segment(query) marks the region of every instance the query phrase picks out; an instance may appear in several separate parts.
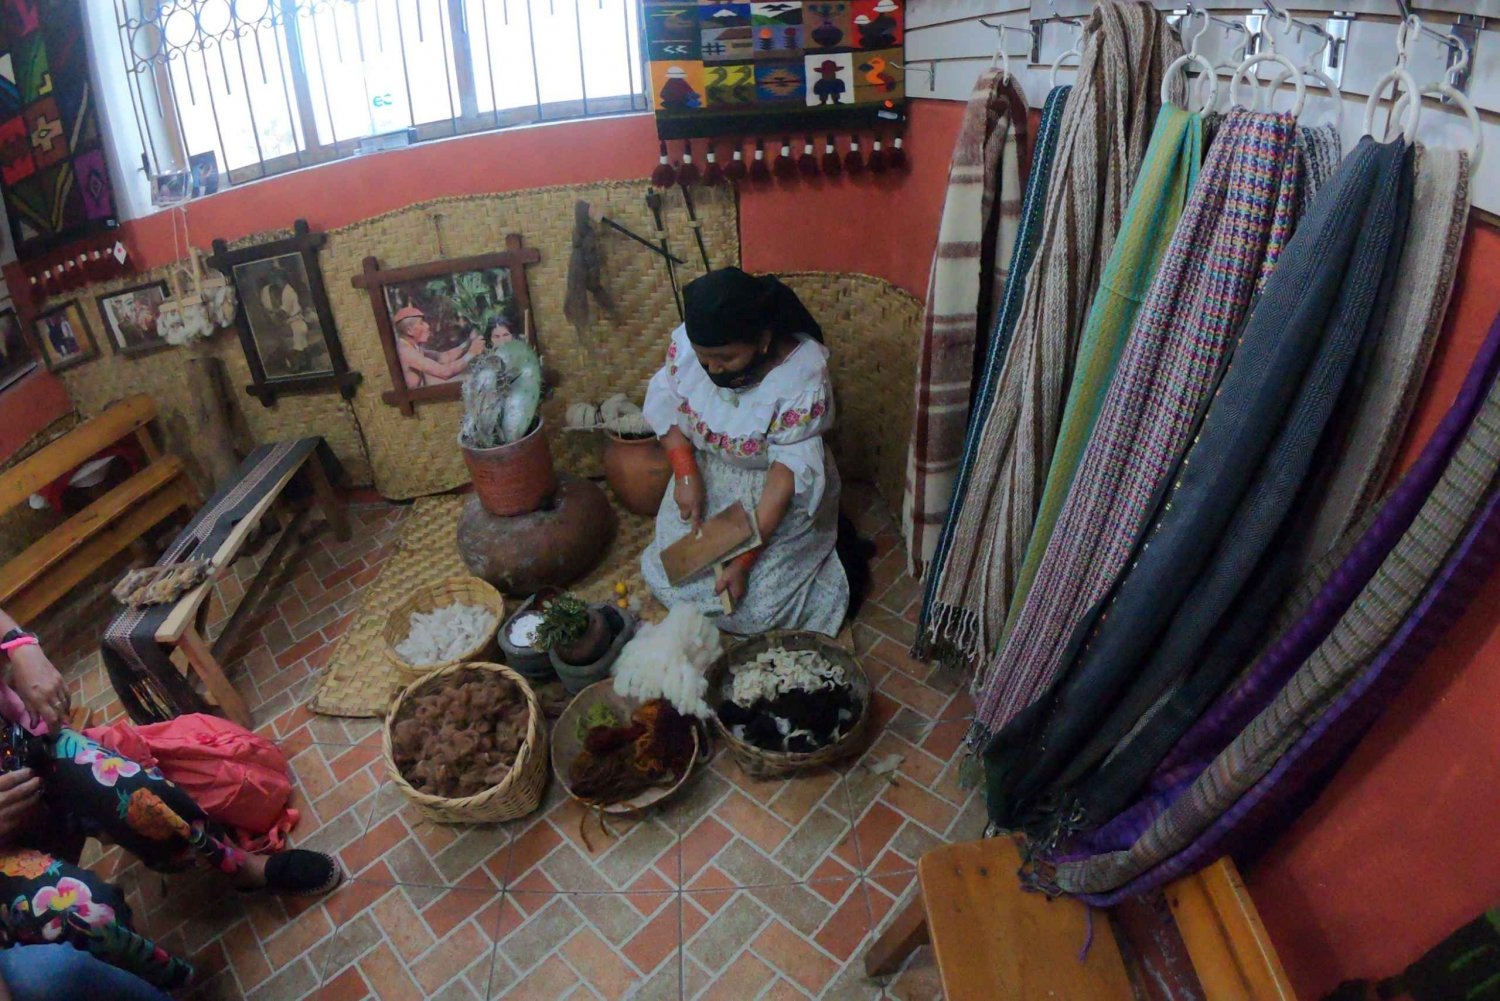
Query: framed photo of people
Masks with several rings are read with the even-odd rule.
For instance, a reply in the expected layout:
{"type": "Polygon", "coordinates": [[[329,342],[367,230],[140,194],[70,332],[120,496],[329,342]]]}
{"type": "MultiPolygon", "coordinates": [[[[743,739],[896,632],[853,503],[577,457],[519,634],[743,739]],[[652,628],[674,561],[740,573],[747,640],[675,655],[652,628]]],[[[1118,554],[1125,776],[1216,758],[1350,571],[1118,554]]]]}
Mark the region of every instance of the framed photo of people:
{"type": "Polygon", "coordinates": [[[224,240],[213,241],[214,254],[205,263],[231,278],[238,298],[236,325],[253,381],[245,390],[269,407],[280,394],[335,388],[348,400],[361,380],[360,373],[349,371],[336,331],[316,255],[327,235],[311,232],[305,220],[296,220],[292,237],[231,251],[224,240]]]}
{"type": "Polygon", "coordinates": [[[116,350],[123,355],[134,356],[149,354],[171,346],[159,328],[159,318],[162,305],[169,293],[166,281],[158,280],[118,290],[98,297],[98,304],[103,324],[116,350]]]}
{"type": "Polygon", "coordinates": [[[99,351],[79,301],[75,300],[36,315],[34,323],[35,341],[49,370],[57,373],[98,357],[99,351]]]}
{"type": "Polygon", "coordinates": [[[7,387],[29,373],[37,367],[37,358],[32,346],[24,334],[20,320],[13,308],[7,306],[0,309],[0,389],[7,387]]]}
{"type": "Polygon", "coordinates": [[[368,291],[393,386],[382,394],[382,400],[411,416],[419,402],[460,399],[462,380],[472,360],[489,347],[513,338],[525,338],[536,346],[524,265],[541,260],[537,250],[524,247],[520,234],[508,234],[506,251],[383,270],[374,256],[364,259],[364,271],[352,279],[354,286],[368,291]]]}

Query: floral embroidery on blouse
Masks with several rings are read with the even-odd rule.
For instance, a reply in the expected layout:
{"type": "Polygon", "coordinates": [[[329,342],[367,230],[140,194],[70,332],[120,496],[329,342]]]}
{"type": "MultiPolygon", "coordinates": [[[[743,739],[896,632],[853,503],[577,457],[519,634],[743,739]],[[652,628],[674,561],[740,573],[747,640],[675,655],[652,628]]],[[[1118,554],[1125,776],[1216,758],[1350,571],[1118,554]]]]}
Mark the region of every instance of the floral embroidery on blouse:
{"type": "Polygon", "coordinates": [[[806,410],[790,408],[781,412],[773,421],[769,433],[792,429],[804,423],[821,418],[827,411],[827,406],[823,401],[819,400],[810,405],[806,410]]]}
{"type": "Polygon", "coordinates": [[[718,449],[728,455],[744,458],[757,456],[764,450],[762,436],[754,435],[739,437],[713,431],[687,401],[682,401],[677,410],[688,418],[696,434],[704,441],[705,445],[718,449]]]}

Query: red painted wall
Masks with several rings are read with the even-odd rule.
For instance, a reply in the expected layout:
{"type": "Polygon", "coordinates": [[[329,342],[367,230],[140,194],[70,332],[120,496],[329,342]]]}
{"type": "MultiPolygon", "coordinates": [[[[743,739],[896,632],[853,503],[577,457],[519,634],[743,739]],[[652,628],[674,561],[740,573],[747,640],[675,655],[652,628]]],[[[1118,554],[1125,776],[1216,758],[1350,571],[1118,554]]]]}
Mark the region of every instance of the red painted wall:
{"type": "Polygon", "coordinates": [[[5,389],[0,395],[0,462],[9,457],[35,434],[53,421],[69,412],[72,407],[62,382],[48,371],[38,369],[5,389]]]}
{"type": "MultiPolygon", "coordinates": [[[[1500,575],[1493,578],[1394,706],[1381,718],[1322,796],[1246,877],[1301,998],[1317,999],[1345,978],[1393,975],[1452,930],[1500,901],[1500,853],[1495,850],[1500,821],[1500,735],[1494,716],[1500,703],[1500,575]]],[[[1402,468],[1410,463],[1450,405],[1500,305],[1500,232],[1477,224],[1471,228],[1452,307],[1403,455],[1402,468]]]]}
{"type": "MultiPolygon", "coordinates": [[[[1500,817],[1500,730],[1491,719],[1500,700],[1500,582],[1494,582],[1312,810],[1247,876],[1301,998],[1315,999],[1342,978],[1393,973],[1474,913],[1500,901],[1500,854],[1492,850],[1500,817]]],[[[433,197],[647,176],[655,162],[655,140],[650,117],[635,116],[492,133],[332,164],[232,189],[187,207],[192,243],[205,248],[214,236],[234,240],[305,216],[315,229],[335,227],[433,197]]],[[[750,270],[830,270],[870,273],[924,296],[953,140],[963,111],[958,103],[917,101],[906,140],[912,166],[906,175],[745,186],[740,197],[743,265],[750,270]]],[[[1410,461],[1451,400],[1500,300],[1500,233],[1476,226],[1469,239],[1453,308],[1403,459],[1410,461]]],[[[169,219],[162,214],[125,224],[139,267],[151,267],[175,257],[169,219]]],[[[21,433],[17,413],[46,412],[15,389],[0,396],[0,437],[21,433]]],[[[46,377],[47,389],[27,387],[58,405],[56,380],[46,377]]]]}

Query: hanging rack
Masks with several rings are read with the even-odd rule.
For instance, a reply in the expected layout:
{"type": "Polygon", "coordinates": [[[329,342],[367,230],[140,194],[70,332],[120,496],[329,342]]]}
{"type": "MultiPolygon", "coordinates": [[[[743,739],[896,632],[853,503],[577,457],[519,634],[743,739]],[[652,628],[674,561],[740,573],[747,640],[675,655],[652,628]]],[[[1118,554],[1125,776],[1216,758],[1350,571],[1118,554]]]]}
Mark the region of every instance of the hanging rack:
{"type": "Polygon", "coordinates": [[[1010,66],[1010,55],[1005,49],[1004,45],[1007,32],[1017,32],[1025,35],[1030,39],[1034,39],[1034,29],[1014,26],[1003,23],[993,23],[981,17],[977,19],[979,24],[997,32],[999,36],[997,41],[996,50],[991,60],[991,67],[999,65],[1008,77],[1011,73],[1010,66]]]}
{"type": "Polygon", "coordinates": [[[888,64],[909,74],[913,72],[920,73],[926,73],[928,77],[928,92],[935,92],[935,72],[937,63],[942,60],[933,58],[913,60],[906,63],[892,61],[888,64]]]}
{"type": "Polygon", "coordinates": [[[1041,60],[1041,50],[1044,32],[1046,25],[1056,23],[1068,24],[1083,32],[1085,24],[1080,18],[1063,16],[1058,12],[1055,0],[1048,0],[1052,13],[1046,17],[1031,20],[1032,46],[1029,59],[1032,64],[1039,64],[1041,60]]]}

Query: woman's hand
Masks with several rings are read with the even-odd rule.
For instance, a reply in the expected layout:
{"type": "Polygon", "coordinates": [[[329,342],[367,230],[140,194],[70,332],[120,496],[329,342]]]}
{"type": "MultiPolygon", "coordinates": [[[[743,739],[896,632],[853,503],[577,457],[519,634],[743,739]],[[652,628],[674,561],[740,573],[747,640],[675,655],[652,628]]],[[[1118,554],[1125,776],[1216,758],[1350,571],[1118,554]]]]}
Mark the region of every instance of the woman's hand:
{"type": "Polygon", "coordinates": [[[730,561],[716,577],[715,595],[727,592],[735,605],[741,604],[747,591],[749,570],[746,565],[737,561],[730,561]]]}
{"type": "Polygon", "coordinates": [[[11,666],[11,684],[32,716],[44,720],[53,734],[66,723],[71,704],[70,693],[62,677],[38,645],[26,645],[9,651],[11,666]]]}
{"type": "Polygon", "coordinates": [[[706,502],[706,490],[702,477],[697,475],[674,478],[674,501],[677,503],[682,520],[691,524],[691,531],[696,533],[701,526],[706,502]]]}
{"type": "Polygon", "coordinates": [[[26,767],[8,773],[0,774],[0,845],[10,845],[23,832],[39,804],[43,782],[26,767]]]}

